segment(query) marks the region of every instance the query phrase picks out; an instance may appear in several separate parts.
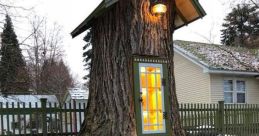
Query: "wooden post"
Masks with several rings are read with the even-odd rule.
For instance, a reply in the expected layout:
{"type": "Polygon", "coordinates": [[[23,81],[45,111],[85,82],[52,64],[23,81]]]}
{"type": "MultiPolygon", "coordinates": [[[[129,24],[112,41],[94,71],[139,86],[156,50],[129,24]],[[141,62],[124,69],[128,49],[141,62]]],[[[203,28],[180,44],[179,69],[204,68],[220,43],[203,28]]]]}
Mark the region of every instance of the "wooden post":
{"type": "Polygon", "coordinates": [[[74,125],[74,133],[77,133],[77,110],[75,109],[77,109],[76,105],[76,101],[74,98],[73,102],[74,116],[73,114],[74,118],[73,117],[74,125]]]}
{"type": "Polygon", "coordinates": [[[45,98],[41,98],[40,101],[41,101],[41,105],[42,117],[42,130],[43,136],[47,136],[47,119],[46,121],[47,116],[46,109],[47,99],[45,98]]]}
{"type": "Polygon", "coordinates": [[[224,127],[224,101],[219,101],[218,104],[219,104],[218,111],[219,109],[218,114],[218,122],[219,122],[218,126],[221,133],[222,134],[226,133],[225,132],[224,127]]]}

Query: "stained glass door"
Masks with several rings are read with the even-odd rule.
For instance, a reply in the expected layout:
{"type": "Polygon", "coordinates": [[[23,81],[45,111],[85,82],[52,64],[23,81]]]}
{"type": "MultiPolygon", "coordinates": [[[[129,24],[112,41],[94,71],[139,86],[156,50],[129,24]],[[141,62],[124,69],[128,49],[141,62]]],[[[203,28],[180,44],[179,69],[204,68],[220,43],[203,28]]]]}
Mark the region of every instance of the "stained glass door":
{"type": "Polygon", "coordinates": [[[165,123],[165,119],[163,117],[164,111],[165,113],[164,100],[164,89],[162,85],[163,72],[162,65],[163,64],[157,64],[139,63],[139,75],[140,87],[139,91],[140,95],[141,109],[142,130],[143,135],[144,134],[161,133],[165,133],[166,129],[165,123]]]}

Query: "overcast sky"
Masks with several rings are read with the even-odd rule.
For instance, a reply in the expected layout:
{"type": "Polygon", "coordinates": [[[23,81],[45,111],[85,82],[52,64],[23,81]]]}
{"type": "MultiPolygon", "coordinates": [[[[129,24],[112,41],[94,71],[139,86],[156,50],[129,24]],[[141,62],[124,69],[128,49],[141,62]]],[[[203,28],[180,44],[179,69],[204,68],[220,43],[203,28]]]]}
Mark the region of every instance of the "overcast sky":
{"type": "MultiPolygon", "coordinates": [[[[25,5],[28,7],[33,6],[35,11],[38,15],[45,16],[49,21],[56,22],[63,27],[64,43],[64,48],[66,52],[65,60],[71,69],[74,75],[78,76],[77,78],[81,80],[86,73],[83,69],[83,61],[82,54],[83,52],[82,48],[85,44],[82,39],[86,33],[84,33],[74,39],[71,39],[70,32],[82,22],[96,7],[102,0],[16,0],[18,5],[25,5]]],[[[200,2],[207,14],[204,18],[197,21],[191,24],[180,29],[175,32],[174,39],[186,40],[202,42],[207,42],[220,43],[220,33],[221,25],[225,16],[229,11],[229,4],[225,5],[226,0],[200,0],[200,2]]]]}

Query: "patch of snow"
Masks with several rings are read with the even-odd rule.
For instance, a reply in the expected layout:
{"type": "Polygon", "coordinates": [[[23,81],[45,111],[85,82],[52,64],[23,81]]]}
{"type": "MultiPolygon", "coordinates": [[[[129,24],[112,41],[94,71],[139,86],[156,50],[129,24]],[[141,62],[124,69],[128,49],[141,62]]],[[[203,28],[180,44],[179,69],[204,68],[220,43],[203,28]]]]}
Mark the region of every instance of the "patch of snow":
{"type": "Polygon", "coordinates": [[[240,48],[223,46],[213,45],[198,43],[194,43],[186,44],[186,43],[183,45],[179,45],[183,52],[188,55],[196,58],[202,63],[206,63],[206,64],[215,68],[219,68],[227,70],[248,71],[259,71],[259,58],[254,54],[249,51],[249,49],[240,48]]]}

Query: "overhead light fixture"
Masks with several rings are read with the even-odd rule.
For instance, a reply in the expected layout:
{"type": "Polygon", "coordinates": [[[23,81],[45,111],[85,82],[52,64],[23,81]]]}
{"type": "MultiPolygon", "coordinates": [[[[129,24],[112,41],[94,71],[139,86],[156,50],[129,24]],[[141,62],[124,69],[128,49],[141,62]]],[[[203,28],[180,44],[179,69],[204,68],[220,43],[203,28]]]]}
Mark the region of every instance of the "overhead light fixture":
{"type": "Polygon", "coordinates": [[[159,15],[165,14],[167,11],[167,7],[164,1],[165,0],[150,0],[151,6],[151,10],[152,14],[159,15]]]}

